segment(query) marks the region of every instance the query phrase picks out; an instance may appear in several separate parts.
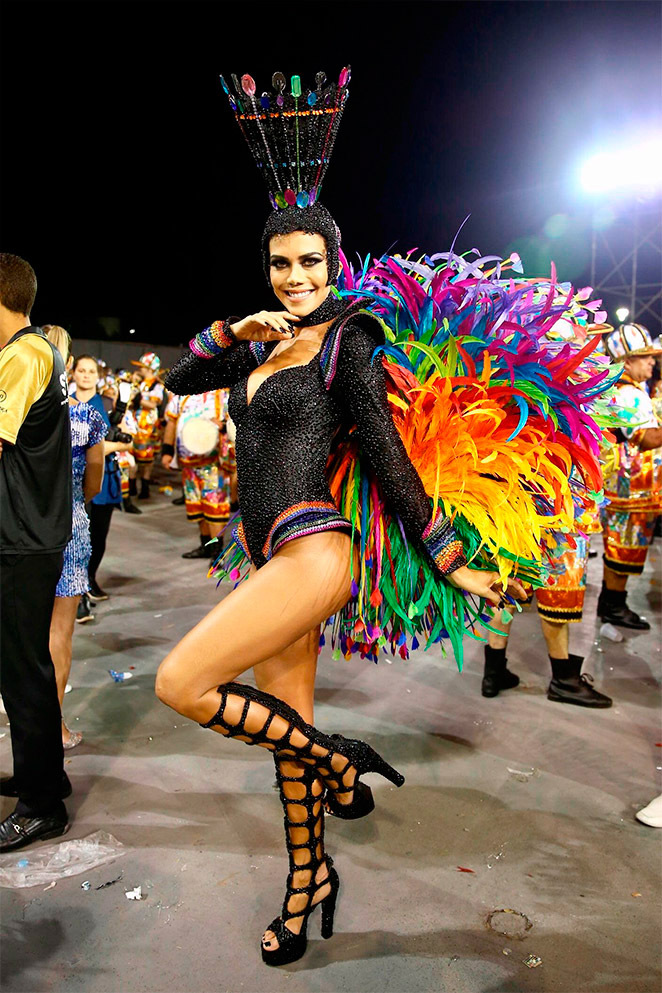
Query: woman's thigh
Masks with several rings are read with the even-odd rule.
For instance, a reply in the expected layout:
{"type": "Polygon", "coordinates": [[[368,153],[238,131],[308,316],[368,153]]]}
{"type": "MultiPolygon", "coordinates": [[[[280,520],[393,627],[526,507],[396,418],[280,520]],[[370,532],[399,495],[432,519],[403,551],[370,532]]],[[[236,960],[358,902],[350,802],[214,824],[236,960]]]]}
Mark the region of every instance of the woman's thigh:
{"type": "Polygon", "coordinates": [[[324,620],[344,606],[351,593],[350,557],[350,538],[346,533],[330,531],[299,538],[287,544],[265,565],[209,612],[205,618],[184,637],[162,663],[157,679],[157,694],[167,703],[193,702],[218,685],[232,681],[248,669],[275,658],[305,637],[324,620]]]}
{"type": "Polygon", "coordinates": [[[306,634],[274,656],[254,666],[254,676],[259,689],[272,695],[285,702],[302,716],[307,723],[314,724],[314,692],[319,650],[319,637],[320,629],[319,624],[306,634]]]}

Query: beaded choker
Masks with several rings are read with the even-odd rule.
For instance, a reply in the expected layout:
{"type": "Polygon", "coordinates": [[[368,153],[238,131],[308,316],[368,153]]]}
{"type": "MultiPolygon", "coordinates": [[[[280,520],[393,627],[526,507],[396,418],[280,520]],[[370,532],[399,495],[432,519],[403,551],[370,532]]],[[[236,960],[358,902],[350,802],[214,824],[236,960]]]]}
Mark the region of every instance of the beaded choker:
{"type": "Polygon", "coordinates": [[[302,328],[315,326],[332,320],[345,310],[348,304],[343,298],[337,296],[331,291],[322,304],[310,313],[294,323],[297,328],[302,328]]]}

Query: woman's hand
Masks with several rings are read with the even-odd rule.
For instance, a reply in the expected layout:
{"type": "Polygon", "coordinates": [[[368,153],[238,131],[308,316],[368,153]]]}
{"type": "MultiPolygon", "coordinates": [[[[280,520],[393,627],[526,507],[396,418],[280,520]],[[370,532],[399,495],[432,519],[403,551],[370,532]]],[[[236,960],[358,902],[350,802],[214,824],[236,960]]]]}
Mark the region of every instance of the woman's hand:
{"type": "Polygon", "coordinates": [[[507,591],[503,590],[501,580],[498,572],[471,569],[467,566],[462,566],[445,577],[457,587],[484,599],[496,606],[504,606],[504,595],[506,591],[517,599],[526,600],[528,595],[520,583],[511,577],[508,581],[507,591]]]}
{"type": "Polygon", "coordinates": [[[240,341],[279,341],[294,337],[290,322],[295,322],[300,319],[286,311],[276,312],[263,311],[249,316],[230,326],[230,331],[240,341]]]}
{"type": "Polygon", "coordinates": [[[170,470],[173,459],[173,456],[169,454],[164,454],[161,458],[161,463],[165,469],[170,470]]]}

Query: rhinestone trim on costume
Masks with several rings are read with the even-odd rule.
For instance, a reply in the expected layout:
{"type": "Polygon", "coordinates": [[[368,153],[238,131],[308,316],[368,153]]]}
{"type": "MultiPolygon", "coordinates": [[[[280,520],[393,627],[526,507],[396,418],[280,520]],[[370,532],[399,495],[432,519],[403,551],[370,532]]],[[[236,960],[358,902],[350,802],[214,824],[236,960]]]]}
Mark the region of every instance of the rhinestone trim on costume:
{"type": "Polygon", "coordinates": [[[322,501],[307,501],[292,506],[278,516],[272,525],[262,550],[267,561],[287,542],[307,535],[327,530],[341,529],[351,531],[351,523],[341,515],[334,503],[322,501]]]}
{"type": "Polygon", "coordinates": [[[216,321],[193,338],[189,343],[189,349],[200,358],[207,359],[213,358],[229,347],[237,343],[237,340],[230,329],[230,319],[223,321],[216,321]]]}
{"type": "Polygon", "coordinates": [[[462,543],[457,537],[455,530],[451,522],[439,509],[436,516],[432,518],[422,535],[422,540],[442,575],[446,575],[467,564],[462,543]]]}

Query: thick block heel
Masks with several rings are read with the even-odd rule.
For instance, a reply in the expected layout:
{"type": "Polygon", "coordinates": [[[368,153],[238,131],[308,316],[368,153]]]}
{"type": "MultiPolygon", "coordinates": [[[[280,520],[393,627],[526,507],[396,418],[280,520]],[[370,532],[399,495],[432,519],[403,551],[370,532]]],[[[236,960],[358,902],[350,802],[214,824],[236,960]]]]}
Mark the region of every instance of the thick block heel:
{"type": "Polygon", "coordinates": [[[323,939],[328,939],[332,937],[333,933],[333,924],[339,886],[339,879],[335,870],[331,869],[329,875],[329,881],[332,887],[330,894],[321,901],[321,935],[323,939]]]}

